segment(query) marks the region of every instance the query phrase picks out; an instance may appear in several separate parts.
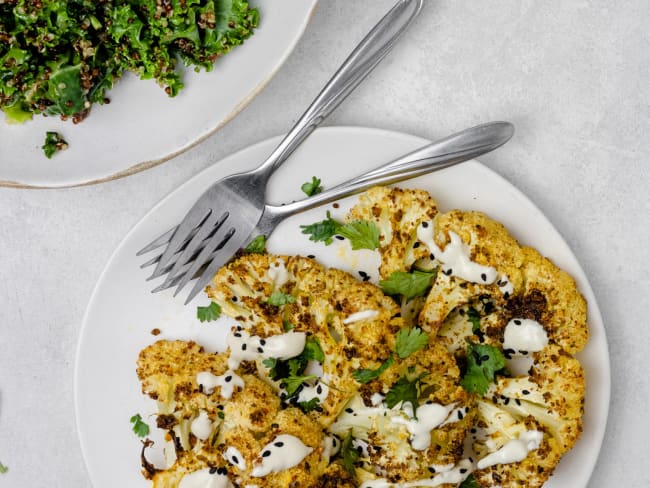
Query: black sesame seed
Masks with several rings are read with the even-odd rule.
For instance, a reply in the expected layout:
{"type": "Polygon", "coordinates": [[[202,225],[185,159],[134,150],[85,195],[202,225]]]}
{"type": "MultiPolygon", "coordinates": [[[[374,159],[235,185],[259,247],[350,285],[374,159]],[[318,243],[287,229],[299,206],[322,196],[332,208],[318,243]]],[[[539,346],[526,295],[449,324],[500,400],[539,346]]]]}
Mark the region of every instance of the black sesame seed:
{"type": "Polygon", "coordinates": [[[522,324],[521,320],[516,319],[513,321],[515,325],[520,325],[522,324]]]}
{"type": "Polygon", "coordinates": [[[462,420],[464,415],[463,414],[459,409],[457,412],[458,419],[461,420],[462,420]]]}
{"type": "Polygon", "coordinates": [[[442,272],[446,275],[449,276],[451,276],[453,272],[453,271],[454,270],[450,268],[442,272]]]}
{"type": "Polygon", "coordinates": [[[431,252],[429,256],[430,260],[434,260],[435,259],[435,255],[432,253],[431,252]]]}
{"type": "Polygon", "coordinates": [[[365,277],[369,275],[365,272],[366,271],[361,270],[357,272],[361,277],[365,277]]]}
{"type": "Polygon", "coordinates": [[[315,258],[315,255],[311,254],[307,256],[308,258],[313,259],[315,258]]]}
{"type": "Polygon", "coordinates": [[[435,468],[431,467],[430,468],[429,466],[428,471],[433,474],[433,473],[437,473],[436,472],[435,468]]]}
{"type": "Polygon", "coordinates": [[[519,406],[521,406],[521,401],[519,399],[515,399],[516,404],[519,406]]]}
{"type": "Polygon", "coordinates": [[[508,299],[510,295],[509,292],[504,292],[504,298],[507,300],[508,299]]]}
{"type": "Polygon", "coordinates": [[[510,398],[506,397],[504,401],[504,404],[507,405],[509,404],[510,400],[510,398]]]}
{"type": "Polygon", "coordinates": [[[428,228],[429,224],[428,222],[422,222],[422,224],[421,224],[423,228],[428,228]]]}
{"type": "Polygon", "coordinates": [[[413,245],[413,249],[415,249],[419,248],[420,244],[420,242],[415,242],[413,245]]]}
{"type": "Polygon", "coordinates": [[[524,389],[523,391],[522,389],[522,394],[526,395],[530,394],[530,391],[526,389],[524,389]]]}
{"type": "Polygon", "coordinates": [[[477,429],[475,428],[471,428],[470,431],[473,435],[474,434],[477,432],[477,429]]]}
{"type": "Polygon", "coordinates": [[[279,441],[274,443],[274,446],[279,447],[283,447],[284,445],[285,444],[281,441],[279,441]]]}
{"type": "Polygon", "coordinates": [[[262,457],[269,457],[271,455],[271,451],[267,450],[262,453],[262,457]]]}
{"type": "Polygon", "coordinates": [[[322,392],[322,386],[320,385],[318,385],[316,389],[317,394],[321,394],[322,392]]]}
{"type": "Polygon", "coordinates": [[[483,281],[487,281],[487,277],[485,273],[483,273],[481,274],[481,278],[483,281]]]}
{"type": "Polygon", "coordinates": [[[233,334],[235,335],[233,336],[237,337],[241,337],[241,333],[237,332],[233,334]]]}
{"type": "Polygon", "coordinates": [[[247,344],[243,344],[241,347],[241,348],[244,352],[247,348],[247,344]]]}
{"type": "Polygon", "coordinates": [[[528,355],[528,351],[523,350],[519,350],[519,353],[525,356],[526,355],[528,355]]]}
{"type": "Polygon", "coordinates": [[[232,463],[235,464],[239,464],[239,460],[237,456],[235,455],[233,455],[232,458],[232,463]]]}
{"type": "Polygon", "coordinates": [[[217,409],[219,410],[223,410],[224,408],[224,406],[222,405],[217,405],[217,409]]]}
{"type": "Polygon", "coordinates": [[[337,235],[334,237],[339,240],[344,240],[345,238],[343,236],[337,235]]]}
{"type": "Polygon", "coordinates": [[[257,350],[259,353],[263,353],[264,351],[265,350],[261,347],[258,347],[257,350]]]}
{"type": "Polygon", "coordinates": [[[209,469],[209,473],[211,474],[215,474],[217,472],[218,468],[216,467],[210,467],[209,469]]]}
{"type": "Polygon", "coordinates": [[[461,474],[463,474],[467,472],[467,469],[466,468],[462,468],[459,470],[461,474]]]}
{"type": "Polygon", "coordinates": [[[226,475],[227,473],[227,469],[222,467],[217,470],[217,473],[220,475],[226,475]]]}
{"type": "Polygon", "coordinates": [[[225,382],[230,382],[232,380],[232,376],[230,375],[229,375],[225,377],[225,382]]]}
{"type": "Polygon", "coordinates": [[[348,413],[353,413],[353,409],[348,407],[349,408],[347,408],[344,410],[348,413]]]}
{"type": "Polygon", "coordinates": [[[473,463],[474,462],[472,457],[467,458],[469,459],[470,463],[473,463]]]}
{"type": "Polygon", "coordinates": [[[360,444],[356,449],[359,454],[362,454],[363,452],[363,450],[360,444]]]}
{"type": "Polygon", "coordinates": [[[234,296],[232,299],[233,302],[237,302],[238,301],[238,297],[234,296]]]}
{"type": "Polygon", "coordinates": [[[266,344],[266,340],[265,339],[261,339],[260,341],[260,345],[264,346],[266,344]]]}

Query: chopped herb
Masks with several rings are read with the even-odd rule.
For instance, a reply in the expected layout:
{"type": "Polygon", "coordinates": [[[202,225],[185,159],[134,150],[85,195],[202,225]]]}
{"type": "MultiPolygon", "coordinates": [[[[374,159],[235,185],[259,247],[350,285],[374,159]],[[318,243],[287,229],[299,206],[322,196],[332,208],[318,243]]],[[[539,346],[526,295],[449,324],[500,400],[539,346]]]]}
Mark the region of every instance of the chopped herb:
{"type": "Polygon", "coordinates": [[[319,406],[319,400],[316,396],[308,401],[304,402],[299,402],[298,405],[303,411],[304,412],[309,412],[314,410],[318,408],[319,406]]]}
{"type": "Polygon", "coordinates": [[[461,381],[461,384],[465,390],[471,393],[475,392],[482,396],[487,392],[490,383],[494,381],[495,374],[501,370],[506,366],[506,361],[501,351],[495,347],[485,344],[475,344],[471,343],[467,349],[467,366],[466,371],[461,381]]]}
{"type": "Polygon", "coordinates": [[[297,392],[299,387],[301,387],[304,382],[312,380],[318,378],[314,375],[307,375],[303,376],[290,376],[282,380],[282,384],[286,390],[287,394],[291,397],[297,392]]]}
{"type": "Polygon", "coordinates": [[[360,454],[357,449],[353,445],[352,429],[350,430],[345,437],[342,442],[341,447],[341,451],[342,462],[344,467],[348,472],[351,476],[355,476],[355,469],[354,464],[359,460],[360,454]]]}
{"type": "Polygon", "coordinates": [[[68,149],[68,144],[63,139],[59,133],[55,132],[47,131],[46,133],[45,142],[42,148],[46,157],[49,159],[58,151],[68,149]]]}
{"type": "Polygon", "coordinates": [[[135,434],[139,437],[144,437],[149,434],[150,430],[149,426],[142,420],[140,414],[136,414],[130,418],[130,422],[133,424],[132,429],[135,434]]]}
{"type": "Polygon", "coordinates": [[[289,294],[286,294],[276,290],[272,293],[267,302],[268,304],[279,307],[288,304],[294,303],[296,298],[289,294]]]}
{"type": "Polygon", "coordinates": [[[259,235],[253,239],[248,245],[245,249],[246,252],[250,254],[263,254],[265,251],[266,237],[263,235],[259,235]]]}
{"type": "Polygon", "coordinates": [[[470,475],[469,477],[465,479],[459,487],[460,488],[480,488],[473,475],[470,475]]]}
{"type": "Polygon", "coordinates": [[[397,333],[396,340],[395,351],[400,358],[404,359],[421,349],[425,347],[428,341],[428,336],[419,328],[416,327],[412,329],[403,328],[397,333]]]}
{"type": "Polygon", "coordinates": [[[312,196],[317,194],[322,191],[321,183],[320,179],[313,176],[311,182],[306,182],[301,186],[301,190],[308,196],[312,196]]]}
{"type": "Polygon", "coordinates": [[[287,320],[283,320],[283,327],[286,332],[293,330],[295,327],[291,322],[287,320]]]}
{"type": "Polygon", "coordinates": [[[8,472],[9,468],[5,466],[1,463],[0,464],[0,474],[4,474],[8,472]]]}
{"type": "Polygon", "coordinates": [[[223,420],[224,418],[225,420],[225,415],[223,411],[218,411],[217,414],[218,417],[223,420]]]}
{"type": "Polygon", "coordinates": [[[410,380],[405,376],[401,377],[397,382],[393,384],[390,390],[385,397],[385,401],[388,408],[392,408],[401,402],[405,403],[410,402],[414,410],[418,407],[419,403],[418,401],[420,385],[420,380],[426,375],[424,373],[412,380],[410,380]]]}
{"type": "Polygon", "coordinates": [[[338,234],[348,239],[353,250],[364,249],[374,250],[380,247],[379,237],[380,233],[379,229],[373,221],[357,220],[339,227],[338,234]]]}
{"type": "Polygon", "coordinates": [[[379,284],[383,291],[389,295],[401,295],[407,300],[424,295],[431,286],[432,281],[436,275],[436,269],[432,272],[425,272],[416,270],[410,273],[398,271],[394,272],[385,280],[381,280],[379,284]]]}
{"type": "Polygon", "coordinates": [[[302,233],[310,236],[309,239],[315,242],[323,242],[327,245],[330,245],[334,236],[338,233],[342,225],[341,223],[331,218],[329,210],[326,215],[327,217],[325,220],[308,225],[301,225],[302,233]]]}
{"type": "Polygon", "coordinates": [[[364,384],[369,382],[377,378],[387,369],[395,362],[392,356],[385,361],[376,369],[363,369],[355,370],[352,375],[355,380],[360,383],[364,384]]]}
{"type": "Polygon", "coordinates": [[[197,306],[197,316],[198,320],[202,322],[211,321],[217,320],[220,316],[221,312],[221,308],[219,304],[215,302],[211,302],[209,306],[197,306]]]}
{"type": "Polygon", "coordinates": [[[472,325],[472,333],[475,333],[474,334],[480,330],[480,317],[479,313],[473,308],[471,307],[467,310],[467,314],[468,320],[472,325]]]}
{"type": "Polygon", "coordinates": [[[315,360],[319,362],[319,363],[323,363],[325,359],[324,353],[317,339],[310,339],[306,341],[305,347],[302,354],[304,355],[306,360],[315,360]]]}

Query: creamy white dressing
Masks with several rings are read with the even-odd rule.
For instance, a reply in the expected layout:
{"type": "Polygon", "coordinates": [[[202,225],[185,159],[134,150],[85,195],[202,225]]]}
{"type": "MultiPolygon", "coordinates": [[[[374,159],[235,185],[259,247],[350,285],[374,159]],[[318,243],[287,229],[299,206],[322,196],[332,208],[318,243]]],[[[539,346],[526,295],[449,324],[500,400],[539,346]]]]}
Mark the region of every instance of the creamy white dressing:
{"type": "Polygon", "coordinates": [[[401,408],[412,418],[408,419],[398,416],[391,418],[391,422],[405,426],[408,431],[411,435],[411,445],[413,449],[418,451],[425,450],[430,446],[431,440],[431,431],[442,424],[449,417],[450,411],[454,410],[454,405],[445,406],[435,403],[421,405],[417,410],[417,419],[413,415],[413,410],[409,402],[401,408]]]}
{"type": "Polygon", "coordinates": [[[260,358],[275,358],[286,360],[298,355],[304,350],[306,339],[306,333],[291,331],[266,338],[262,338],[258,336],[250,336],[246,331],[240,330],[235,330],[229,333],[226,340],[230,350],[228,365],[230,369],[236,370],[239,366],[241,362],[246,360],[251,361],[260,358]]]}
{"type": "Polygon", "coordinates": [[[379,393],[375,393],[371,396],[370,400],[372,405],[376,407],[382,404],[385,398],[385,396],[379,393]]]}
{"type": "Polygon", "coordinates": [[[500,274],[497,278],[496,282],[499,289],[506,298],[512,295],[514,291],[514,287],[507,276],[504,274],[500,274]]]}
{"type": "Polygon", "coordinates": [[[184,475],[178,486],[180,488],[234,488],[234,485],[230,481],[226,474],[220,473],[215,470],[215,468],[205,468],[200,470],[184,475]]]}
{"type": "Polygon", "coordinates": [[[263,477],[271,473],[277,473],[293,467],[297,465],[314,450],[307,446],[298,438],[291,435],[283,434],[278,436],[271,442],[264,446],[254,467],[251,474],[254,477],[263,477]]]}
{"type": "Polygon", "coordinates": [[[548,336],[545,330],[541,324],[534,320],[516,318],[509,321],[505,328],[504,335],[503,350],[511,350],[515,353],[524,354],[531,352],[536,352],[541,350],[548,345],[548,336]]]}
{"type": "Polygon", "coordinates": [[[328,460],[339,452],[341,447],[341,443],[337,436],[332,435],[330,436],[325,436],[322,442],[323,452],[323,459],[328,460]]]}
{"type": "Polygon", "coordinates": [[[362,484],[359,488],[405,488],[428,487],[434,487],[446,484],[455,484],[462,483],[471,473],[473,467],[471,461],[465,459],[460,461],[457,465],[440,466],[441,470],[434,476],[430,478],[401,483],[392,483],[385,479],[379,479],[367,481],[362,484]]]}
{"type": "Polygon", "coordinates": [[[375,318],[380,312],[376,310],[365,310],[357,312],[351,314],[343,320],[343,324],[348,324],[355,323],[361,321],[375,318]]]}
{"type": "Polygon", "coordinates": [[[523,461],[527,457],[528,453],[538,448],[543,438],[543,433],[535,430],[527,431],[521,433],[518,439],[513,439],[509,441],[497,451],[490,454],[478,461],[477,466],[480,470],[497,464],[506,464],[523,461]]]}
{"type": "Polygon", "coordinates": [[[198,373],[196,380],[198,384],[202,387],[202,391],[207,394],[211,394],[217,386],[221,387],[221,395],[223,399],[231,399],[235,386],[243,389],[245,385],[243,379],[232,370],[228,370],[222,375],[218,376],[206,371],[198,373]]]}
{"type": "Polygon", "coordinates": [[[283,261],[279,260],[269,267],[268,274],[269,276],[274,283],[275,288],[279,288],[288,282],[290,277],[288,272],[285,266],[283,261]]]}
{"type": "Polygon", "coordinates": [[[318,361],[314,360],[310,360],[307,364],[303,373],[305,376],[312,375],[320,378],[323,377],[323,367],[318,361]]]}
{"type": "Polygon", "coordinates": [[[239,450],[233,446],[229,446],[224,453],[223,456],[228,462],[243,471],[246,470],[247,465],[245,459],[239,450]]]}
{"type": "Polygon", "coordinates": [[[329,381],[329,376],[326,375],[323,379],[323,381],[319,380],[304,383],[298,397],[298,402],[308,402],[317,397],[319,403],[323,403],[327,397],[329,392],[329,387],[324,381],[329,381]]]}
{"type": "Polygon", "coordinates": [[[197,438],[203,441],[204,440],[208,439],[212,431],[212,422],[208,416],[207,412],[205,410],[201,410],[198,416],[192,421],[190,429],[191,433],[197,438]]]}
{"type": "Polygon", "coordinates": [[[474,283],[487,284],[491,284],[495,282],[497,278],[497,273],[496,268],[479,264],[470,260],[470,249],[455,232],[449,230],[449,237],[450,241],[445,247],[444,251],[439,248],[434,239],[434,230],[433,221],[424,222],[418,226],[417,233],[418,240],[425,244],[435,259],[442,263],[442,272],[448,275],[452,275],[474,283]]]}

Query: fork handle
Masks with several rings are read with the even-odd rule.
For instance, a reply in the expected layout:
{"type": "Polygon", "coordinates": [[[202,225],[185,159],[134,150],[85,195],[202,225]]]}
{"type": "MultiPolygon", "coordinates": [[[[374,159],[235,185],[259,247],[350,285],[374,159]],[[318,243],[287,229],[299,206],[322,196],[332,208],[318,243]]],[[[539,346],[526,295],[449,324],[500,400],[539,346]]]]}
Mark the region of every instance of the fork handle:
{"type": "Polygon", "coordinates": [[[506,143],[514,133],[514,126],[508,122],[492,122],[467,129],[422,147],[385,165],[354,178],[325,191],[303,200],[280,206],[266,205],[261,222],[268,222],[268,229],[259,229],[261,233],[268,234],[277,223],[287,217],[364,191],[373,186],[390,184],[425,174],[469,160],[491,151],[506,143]]]}
{"type": "Polygon", "coordinates": [[[387,54],[410,25],[420,11],[424,0],[399,0],[395,6],[382,18],[353,51],[274,151],[258,169],[259,173],[269,177],[313,131],[361,82],[387,54]]]}

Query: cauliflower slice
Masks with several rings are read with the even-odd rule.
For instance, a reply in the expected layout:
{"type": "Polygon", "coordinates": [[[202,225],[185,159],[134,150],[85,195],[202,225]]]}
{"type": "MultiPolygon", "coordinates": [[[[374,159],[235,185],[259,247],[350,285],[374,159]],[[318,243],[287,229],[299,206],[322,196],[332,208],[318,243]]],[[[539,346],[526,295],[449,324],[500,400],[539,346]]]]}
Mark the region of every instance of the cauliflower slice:
{"type": "Polygon", "coordinates": [[[422,190],[408,190],[397,188],[373,187],[359,197],[359,203],[352,208],[346,217],[346,221],[363,220],[375,222],[380,231],[380,252],[382,259],[380,270],[380,276],[385,279],[394,271],[408,271],[418,259],[427,258],[429,253],[424,247],[417,244],[416,228],[423,221],[432,219],[437,214],[437,206],[435,200],[426,192],[422,190]]]}

